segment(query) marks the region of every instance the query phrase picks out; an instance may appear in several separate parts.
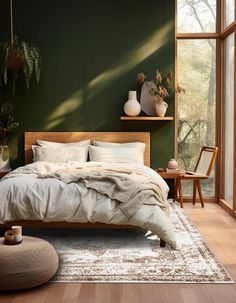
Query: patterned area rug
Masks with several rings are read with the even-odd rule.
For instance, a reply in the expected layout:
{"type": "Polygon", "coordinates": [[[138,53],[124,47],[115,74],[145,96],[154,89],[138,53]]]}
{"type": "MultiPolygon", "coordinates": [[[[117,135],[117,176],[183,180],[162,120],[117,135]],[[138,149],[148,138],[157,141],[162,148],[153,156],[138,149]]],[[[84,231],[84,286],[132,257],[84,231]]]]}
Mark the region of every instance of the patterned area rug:
{"type": "Polygon", "coordinates": [[[148,283],[150,282],[159,283],[189,283],[193,282],[202,283],[228,283],[232,282],[230,277],[210,249],[185,212],[178,205],[171,203],[172,211],[171,219],[176,229],[179,243],[181,246],[181,250],[173,250],[168,246],[164,248],[160,248],[159,239],[155,236],[147,236],[145,232],[137,230],[46,230],[42,232],[34,230],[27,233],[33,235],[38,236],[47,240],[56,248],[60,257],[60,267],[53,281],[64,282],[138,282],[148,283]]]}

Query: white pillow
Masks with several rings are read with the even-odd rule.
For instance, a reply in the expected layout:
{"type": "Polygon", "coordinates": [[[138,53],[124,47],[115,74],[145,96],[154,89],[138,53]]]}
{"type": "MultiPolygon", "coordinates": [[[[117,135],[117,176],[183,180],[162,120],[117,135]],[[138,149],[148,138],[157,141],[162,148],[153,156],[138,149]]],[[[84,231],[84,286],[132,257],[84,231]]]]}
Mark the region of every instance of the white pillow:
{"type": "Polygon", "coordinates": [[[70,146],[70,148],[65,148],[61,147],[56,149],[57,148],[42,147],[37,145],[33,145],[32,147],[33,153],[33,162],[42,161],[50,162],[55,163],[65,163],[73,161],[82,162],[86,162],[88,157],[88,147],[87,145],[81,146],[70,146]]]}
{"type": "Polygon", "coordinates": [[[49,141],[37,140],[37,144],[40,146],[45,147],[50,147],[54,148],[52,147],[58,148],[58,147],[62,148],[60,147],[64,147],[68,148],[66,147],[77,146],[82,146],[87,145],[87,147],[90,143],[90,140],[86,140],[75,142],[68,143],[54,142],[49,141]]]}
{"type": "Polygon", "coordinates": [[[143,152],[139,149],[132,147],[113,147],[115,146],[107,147],[89,146],[89,147],[89,153],[90,161],[100,162],[115,163],[134,163],[143,165],[144,163],[144,159],[143,152]]]}
{"type": "Polygon", "coordinates": [[[129,147],[136,148],[138,153],[143,153],[143,157],[144,157],[144,153],[146,144],[141,142],[137,142],[119,143],[104,142],[98,141],[93,141],[93,145],[95,146],[102,147],[113,147],[117,148],[117,147],[121,148],[125,148],[129,147]]]}

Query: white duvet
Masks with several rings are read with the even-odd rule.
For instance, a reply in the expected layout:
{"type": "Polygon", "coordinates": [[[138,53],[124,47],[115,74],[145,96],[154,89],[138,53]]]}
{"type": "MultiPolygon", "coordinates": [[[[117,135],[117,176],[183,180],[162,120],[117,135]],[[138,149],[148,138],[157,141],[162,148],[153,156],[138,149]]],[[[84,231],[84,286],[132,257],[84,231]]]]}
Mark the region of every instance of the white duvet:
{"type": "Polygon", "coordinates": [[[150,230],[171,245],[172,248],[176,248],[177,244],[173,227],[166,212],[168,207],[166,198],[169,188],[163,179],[155,172],[151,169],[145,166],[134,164],[113,164],[89,162],[82,165],[77,162],[65,163],[52,163],[40,161],[18,168],[3,178],[0,182],[0,223],[17,220],[41,220],[45,222],[58,221],[78,222],[82,223],[89,222],[100,222],[109,224],[130,225],[138,226],[146,230],[150,230]],[[142,176],[146,176],[146,180],[150,180],[160,188],[165,199],[160,203],[161,207],[156,204],[148,204],[148,200],[135,209],[133,214],[128,216],[122,209],[120,201],[110,198],[107,194],[102,194],[95,189],[86,187],[86,183],[81,180],[75,180],[67,183],[55,177],[61,171],[65,171],[87,169],[93,167],[98,167],[98,165],[103,168],[115,171],[125,171],[142,176]],[[166,209],[161,206],[166,202],[166,209]]]}

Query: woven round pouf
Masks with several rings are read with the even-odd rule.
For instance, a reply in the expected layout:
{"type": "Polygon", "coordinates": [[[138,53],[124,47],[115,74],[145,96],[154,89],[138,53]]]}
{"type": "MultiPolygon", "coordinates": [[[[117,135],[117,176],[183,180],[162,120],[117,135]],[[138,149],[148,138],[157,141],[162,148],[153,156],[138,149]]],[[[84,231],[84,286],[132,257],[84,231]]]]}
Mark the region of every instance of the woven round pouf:
{"type": "Polygon", "coordinates": [[[44,240],[33,237],[23,236],[23,240],[21,244],[15,245],[4,245],[4,238],[0,238],[0,290],[13,290],[30,288],[42,284],[46,282],[54,276],[58,268],[59,261],[57,253],[51,244],[44,240]]]}

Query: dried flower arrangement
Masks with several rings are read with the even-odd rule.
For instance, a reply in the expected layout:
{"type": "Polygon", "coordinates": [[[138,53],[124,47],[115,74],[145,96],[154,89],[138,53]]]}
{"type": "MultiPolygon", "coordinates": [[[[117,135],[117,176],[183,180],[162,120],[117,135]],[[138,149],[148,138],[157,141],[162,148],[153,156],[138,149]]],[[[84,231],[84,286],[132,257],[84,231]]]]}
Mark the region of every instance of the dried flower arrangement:
{"type": "MultiPolygon", "coordinates": [[[[160,102],[162,100],[171,96],[174,92],[174,91],[171,86],[172,74],[171,70],[168,72],[166,76],[162,77],[162,75],[157,69],[155,77],[152,81],[155,85],[155,88],[150,88],[150,94],[153,96],[158,96],[161,98],[156,98],[156,102],[160,102]]],[[[136,79],[139,86],[139,100],[140,98],[140,94],[142,86],[145,81],[146,77],[142,71],[140,74],[139,72],[136,79]]],[[[185,93],[185,89],[180,86],[178,84],[175,90],[176,93],[185,93]]]]}

